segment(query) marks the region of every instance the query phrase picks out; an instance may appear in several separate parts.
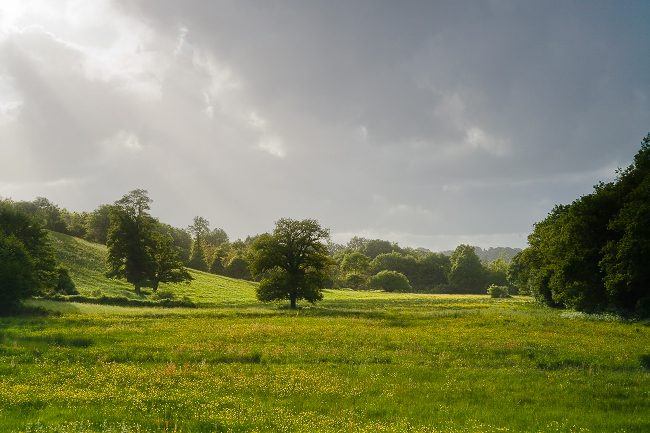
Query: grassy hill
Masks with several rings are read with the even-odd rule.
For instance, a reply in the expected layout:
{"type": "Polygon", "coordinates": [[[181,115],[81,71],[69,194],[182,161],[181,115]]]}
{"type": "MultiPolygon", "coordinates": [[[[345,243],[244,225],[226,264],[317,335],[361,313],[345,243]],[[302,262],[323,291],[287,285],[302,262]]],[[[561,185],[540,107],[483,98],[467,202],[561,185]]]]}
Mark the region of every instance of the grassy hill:
{"type": "MultiPolygon", "coordinates": [[[[122,280],[110,279],[105,276],[106,268],[107,249],[104,245],[91,243],[81,239],[50,231],[50,237],[57,259],[69,269],[72,278],[80,294],[88,296],[106,295],[111,296],[126,296],[132,298],[139,298],[134,294],[133,286],[122,280]]],[[[198,304],[208,305],[221,304],[251,304],[258,303],[255,297],[255,283],[211,274],[190,269],[190,273],[194,279],[190,284],[161,284],[159,290],[170,290],[178,297],[187,296],[198,304]]]]}

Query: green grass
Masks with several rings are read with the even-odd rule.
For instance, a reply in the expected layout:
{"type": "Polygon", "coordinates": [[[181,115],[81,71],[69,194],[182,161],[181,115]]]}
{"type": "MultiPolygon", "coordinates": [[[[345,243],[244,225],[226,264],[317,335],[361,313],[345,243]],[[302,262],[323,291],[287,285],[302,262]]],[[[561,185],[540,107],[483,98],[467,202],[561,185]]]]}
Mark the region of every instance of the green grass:
{"type": "MultiPolygon", "coordinates": [[[[326,291],[324,301],[293,311],[255,302],[250,283],[248,295],[224,282],[225,288],[210,287],[210,275],[196,274],[201,282],[193,290],[212,306],[196,309],[130,308],[100,305],[30,301],[63,313],[56,317],[0,318],[0,432],[467,432],[650,432],[650,370],[650,326],[538,307],[522,296],[500,301],[483,296],[419,295],[372,292],[326,291]]],[[[177,289],[190,291],[193,285],[177,289]]]]}
{"type": "MultiPolygon", "coordinates": [[[[54,247],[57,259],[70,270],[70,274],[80,294],[88,296],[126,296],[132,298],[139,298],[133,291],[133,286],[122,280],[105,278],[107,251],[105,246],[88,242],[80,239],[54,232],[50,232],[50,239],[54,247]]],[[[161,284],[158,290],[173,291],[178,298],[189,296],[196,303],[205,305],[228,304],[237,305],[258,303],[255,297],[255,283],[215,275],[190,269],[190,273],[194,279],[190,284],[161,284]]],[[[145,288],[144,293],[148,293],[145,288]]]]}

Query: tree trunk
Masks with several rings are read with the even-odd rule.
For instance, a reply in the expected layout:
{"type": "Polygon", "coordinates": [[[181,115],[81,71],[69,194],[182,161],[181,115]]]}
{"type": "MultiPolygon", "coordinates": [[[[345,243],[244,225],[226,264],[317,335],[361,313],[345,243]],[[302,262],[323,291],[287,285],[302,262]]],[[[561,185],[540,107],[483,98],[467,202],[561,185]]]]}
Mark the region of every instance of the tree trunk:
{"type": "Polygon", "coordinates": [[[134,284],[134,290],[136,295],[140,295],[140,287],[142,287],[138,284],[134,284]]]}
{"type": "Polygon", "coordinates": [[[290,309],[296,309],[296,295],[294,294],[293,293],[290,297],[291,305],[290,309]]]}

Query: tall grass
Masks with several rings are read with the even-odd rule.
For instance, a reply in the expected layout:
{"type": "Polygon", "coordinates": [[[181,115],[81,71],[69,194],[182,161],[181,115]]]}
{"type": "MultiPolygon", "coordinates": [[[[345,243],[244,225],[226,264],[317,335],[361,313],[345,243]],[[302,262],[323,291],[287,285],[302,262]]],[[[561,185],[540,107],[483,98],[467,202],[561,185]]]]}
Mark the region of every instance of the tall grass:
{"type": "Polygon", "coordinates": [[[382,294],[354,301],[333,299],[295,312],[271,306],[225,306],[190,310],[136,309],[79,304],[48,304],[65,310],[61,317],[0,319],[0,431],[86,432],[233,431],[307,431],[556,432],[641,432],[650,430],[650,374],[638,360],[649,351],[650,328],[636,324],[562,317],[561,313],[533,306],[523,300],[491,301],[487,298],[394,295],[394,309],[382,294]]]}

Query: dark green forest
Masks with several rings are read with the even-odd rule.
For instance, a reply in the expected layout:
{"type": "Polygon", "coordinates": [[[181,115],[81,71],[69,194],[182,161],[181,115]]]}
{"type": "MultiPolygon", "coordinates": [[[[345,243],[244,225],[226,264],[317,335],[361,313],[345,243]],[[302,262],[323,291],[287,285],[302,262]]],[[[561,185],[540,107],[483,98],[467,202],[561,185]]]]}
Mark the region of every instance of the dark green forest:
{"type": "Polygon", "coordinates": [[[529,247],[514,257],[510,266],[510,281],[549,306],[573,309],[586,312],[611,312],[626,315],[650,316],[650,133],[644,138],[632,164],[625,169],[618,169],[615,181],[597,184],[591,194],[584,195],[570,204],[555,206],[544,220],[536,224],[528,240],[529,247]]]}

